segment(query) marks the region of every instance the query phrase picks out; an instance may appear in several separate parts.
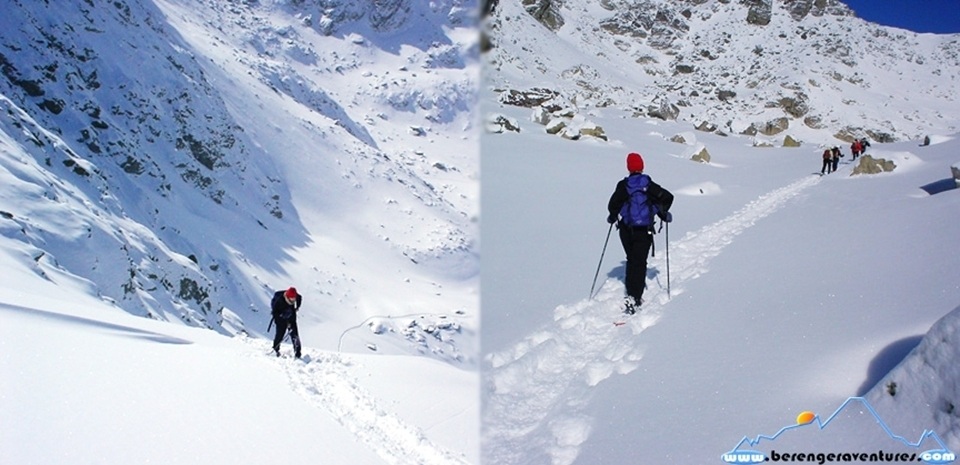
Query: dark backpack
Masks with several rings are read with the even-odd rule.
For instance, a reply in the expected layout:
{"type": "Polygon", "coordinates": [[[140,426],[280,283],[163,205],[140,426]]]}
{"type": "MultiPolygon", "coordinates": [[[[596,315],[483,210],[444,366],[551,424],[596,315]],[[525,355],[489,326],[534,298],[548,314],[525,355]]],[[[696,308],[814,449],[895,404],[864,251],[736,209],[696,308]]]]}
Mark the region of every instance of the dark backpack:
{"type": "Polygon", "coordinates": [[[280,313],[274,313],[273,317],[277,319],[288,320],[294,316],[294,308],[287,304],[283,295],[284,291],[277,291],[274,296],[271,302],[271,309],[283,308],[280,313]]]}
{"type": "Polygon", "coordinates": [[[620,212],[621,219],[625,225],[633,227],[644,226],[652,227],[653,225],[656,208],[649,199],[647,193],[651,181],[648,175],[643,174],[628,176],[626,180],[626,187],[629,198],[622,206],[620,212]]]}

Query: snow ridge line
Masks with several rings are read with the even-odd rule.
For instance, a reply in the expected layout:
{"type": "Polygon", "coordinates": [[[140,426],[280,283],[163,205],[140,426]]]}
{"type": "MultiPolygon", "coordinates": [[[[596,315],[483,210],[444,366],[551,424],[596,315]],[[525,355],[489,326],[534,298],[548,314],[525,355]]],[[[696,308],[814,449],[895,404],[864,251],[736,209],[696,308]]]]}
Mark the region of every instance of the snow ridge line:
{"type": "MultiPolygon", "coordinates": [[[[627,319],[629,331],[613,326],[612,321],[621,311],[624,288],[621,279],[609,279],[603,284],[594,301],[588,300],[556,307],[554,323],[529,335],[508,350],[486,356],[489,368],[484,375],[485,402],[482,416],[483,426],[482,448],[483,462],[504,465],[535,463],[569,465],[575,461],[581,446],[589,437],[592,418],[586,413],[593,387],[614,374],[626,374],[638,368],[644,350],[637,345],[636,336],[659,320],[669,299],[658,274],[649,283],[642,312],[627,319]]],[[[671,246],[673,296],[682,292],[682,284],[707,272],[707,264],[740,234],[802,192],[820,182],[820,176],[810,176],[765,194],[726,218],[687,235],[671,246]]],[[[663,269],[665,257],[660,253],[650,264],[653,269],[663,269]]]]}
{"type": "MultiPolygon", "coordinates": [[[[389,464],[394,465],[470,465],[464,459],[434,444],[415,426],[405,423],[402,419],[380,407],[375,397],[363,389],[348,372],[350,363],[337,354],[305,350],[303,360],[281,358],[279,364],[289,377],[292,388],[310,403],[327,411],[338,422],[389,464]]],[[[262,353],[266,353],[269,349],[267,342],[262,342],[262,353]]]]}

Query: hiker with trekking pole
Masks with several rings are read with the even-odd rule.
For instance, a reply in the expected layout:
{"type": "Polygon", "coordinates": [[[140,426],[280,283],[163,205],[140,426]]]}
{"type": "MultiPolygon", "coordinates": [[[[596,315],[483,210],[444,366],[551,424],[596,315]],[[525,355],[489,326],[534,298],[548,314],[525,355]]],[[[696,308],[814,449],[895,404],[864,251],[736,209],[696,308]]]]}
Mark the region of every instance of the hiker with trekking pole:
{"type": "MultiPolygon", "coordinates": [[[[644,291],[647,271],[647,259],[653,245],[654,217],[659,217],[663,223],[669,224],[672,220],[672,215],[669,211],[675,197],[671,193],[651,180],[650,176],[643,173],[644,163],[640,153],[629,153],[625,159],[629,176],[619,181],[608,203],[608,215],[607,222],[611,225],[607,236],[608,240],[614,224],[616,224],[626,257],[624,313],[635,314],[643,302],[642,297],[644,291]]],[[[669,287],[669,264],[668,266],[668,283],[669,287]]]]}

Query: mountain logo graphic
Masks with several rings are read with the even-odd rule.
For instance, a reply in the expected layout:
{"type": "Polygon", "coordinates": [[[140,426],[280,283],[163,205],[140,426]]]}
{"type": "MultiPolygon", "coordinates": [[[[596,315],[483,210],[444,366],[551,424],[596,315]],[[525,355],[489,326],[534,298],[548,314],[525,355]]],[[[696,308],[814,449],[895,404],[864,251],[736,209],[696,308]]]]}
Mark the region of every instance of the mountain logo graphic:
{"type": "MultiPolygon", "coordinates": [[[[956,460],[956,454],[950,451],[938,434],[931,430],[925,430],[916,442],[912,442],[902,436],[894,434],[876,411],[864,397],[850,397],[832,414],[824,421],[812,412],[806,411],[798,415],[797,424],[785,426],[772,436],[762,435],[752,438],[745,436],[732,450],[721,455],[721,459],[724,463],[743,465],[760,463],[772,460],[765,453],[749,449],[757,446],[763,441],[773,442],[788,431],[816,424],[820,430],[824,430],[843,410],[852,404],[857,404],[871,414],[882,429],[894,442],[906,447],[916,449],[918,453],[912,455],[912,461],[918,460],[931,465],[940,465],[952,463],[956,460]],[[934,440],[941,448],[919,452],[922,443],[928,439],[934,440]]],[[[868,461],[867,455],[872,459],[884,460],[900,454],[882,452],[876,453],[852,454],[818,454],[817,460],[821,462],[828,461],[849,461],[847,455],[855,456],[854,461],[868,461]],[[883,455],[880,457],[871,457],[874,455],[883,455]]],[[[809,457],[798,457],[802,461],[814,461],[813,454],[805,454],[809,457]]],[[[894,460],[900,461],[900,458],[893,457],[894,460]]],[[[792,456],[785,461],[791,461],[792,456]]],[[[779,458],[772,458],[775,462],[779,458]]]]}

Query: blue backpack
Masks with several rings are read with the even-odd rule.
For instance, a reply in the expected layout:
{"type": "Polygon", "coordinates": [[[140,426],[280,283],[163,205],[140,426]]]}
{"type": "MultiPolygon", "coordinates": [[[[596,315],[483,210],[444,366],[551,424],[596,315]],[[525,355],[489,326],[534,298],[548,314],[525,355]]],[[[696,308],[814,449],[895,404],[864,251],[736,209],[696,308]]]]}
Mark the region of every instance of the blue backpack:
{"type": "Polygon", "coordinates": [[[628,201],[623,204],[620,211],[620,215],[624,224],[634,227],[653,226],[656,212],[655,206],[649,200],[647,194],[647,190],[651,181],[649,176],[643,174],[638,175],[633,175],[626,178],[626,186],[629,197],[628,201]]]}

